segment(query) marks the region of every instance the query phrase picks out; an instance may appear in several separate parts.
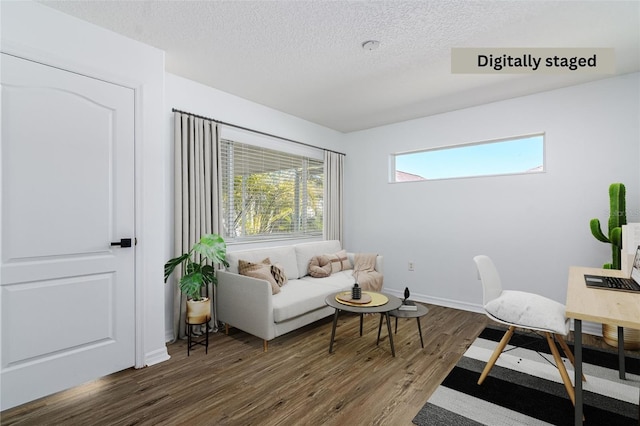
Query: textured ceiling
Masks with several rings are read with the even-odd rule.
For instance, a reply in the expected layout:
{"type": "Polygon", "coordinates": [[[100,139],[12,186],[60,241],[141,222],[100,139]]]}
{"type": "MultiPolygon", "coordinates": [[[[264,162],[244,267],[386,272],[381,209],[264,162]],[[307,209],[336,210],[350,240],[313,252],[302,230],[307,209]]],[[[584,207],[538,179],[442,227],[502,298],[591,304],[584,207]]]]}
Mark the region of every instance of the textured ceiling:
{"type": "Polygon", "coordinates": [[[640,1],[454,1],[450,0],[406,1],[48,1],[43,4],[166,51],[166,71],[241,97],[343,132],[348,132],[425,116],[607,77],[611,75],[463,75],[450,73],[450,48],[455,47],[612,47],[616,49],[616,74],[623,74],[640,70],[640,1]],[[380,48],[372,51],[362,50],[361,43],[370,39],[380,40],[380,48]]]}

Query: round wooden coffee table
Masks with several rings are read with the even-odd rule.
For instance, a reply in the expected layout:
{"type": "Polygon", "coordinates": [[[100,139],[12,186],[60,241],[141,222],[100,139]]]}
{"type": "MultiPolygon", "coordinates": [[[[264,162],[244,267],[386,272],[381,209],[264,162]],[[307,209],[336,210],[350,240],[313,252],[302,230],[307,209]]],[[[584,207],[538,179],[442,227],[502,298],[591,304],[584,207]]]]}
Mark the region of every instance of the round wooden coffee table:
{"type": "MultiPolygon", "coordinates": [[[[368,304],[354,304],[338,301],[337,296],[347,292],[343,292],[334,293],[330,295],[325,299],[325,303],[335,309],[330,345],[329,349],[329,353],[333,353],[333,346],[338,317],[341,311],[356,313],[360,315],[360,336],[362,336],[362,331],[363,315],[366,313],[380,313],[382,318],[386,318],[389,340],[392,354],[395,358],[395,352],[391,327],[389,312],[398,308],[402,303],[400,299],[392,295],[367,291],[363,291],[363,295],[366,293],[372,295],[372,303],[368,304]],[[387,299],[386,303],[380,304],[380,295],[387,299]]],[[[380,327],[378,333],[378,344],[380,335],[380,327]]]]}

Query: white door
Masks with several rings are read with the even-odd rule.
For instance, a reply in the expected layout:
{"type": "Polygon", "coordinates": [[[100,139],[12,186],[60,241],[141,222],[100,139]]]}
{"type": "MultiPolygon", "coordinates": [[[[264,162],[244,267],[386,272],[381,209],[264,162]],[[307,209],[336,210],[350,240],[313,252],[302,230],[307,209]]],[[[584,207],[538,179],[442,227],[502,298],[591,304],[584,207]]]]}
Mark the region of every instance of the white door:
{"type": "Polygon", "coordinates": [[[0,65],[2,90],[1,264],[0,277],[1,337],[0,406],[3,410],[135,365],[134,288],[135,249],[110,245],[124,238],[134,238],[134,91],[130,89],[2,53],[0,65]]]}

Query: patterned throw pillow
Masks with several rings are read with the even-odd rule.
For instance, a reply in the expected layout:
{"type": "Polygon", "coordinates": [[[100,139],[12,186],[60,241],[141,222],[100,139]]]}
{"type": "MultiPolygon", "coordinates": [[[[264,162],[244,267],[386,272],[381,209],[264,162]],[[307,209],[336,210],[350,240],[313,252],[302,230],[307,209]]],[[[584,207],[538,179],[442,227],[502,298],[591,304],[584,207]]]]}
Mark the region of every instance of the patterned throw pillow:
{"type": "Polygon", "coordinates": [[[280,264],[276,263],[276,264],[271,265],[271,273],[273,277],[276,282],[280,287],[286,284],[287,284],[288,280],[284,269],[280,264]]]}
{"type": "Polygon", "coordinates": [[[238,268],[239,274],[268,281],[271,284],[272,294],[276,294],[280,292],[280,287],[276,282],[271,272],[270,258],[266,258],[260,263],[255,263],[243,260],[239,260],[238,268]]]}
{"type": "Polygon", "coordinates": [[[327,256],[331,264],[332,273],[338,272],[340,271],[352,269],[352,265],[347,256],[346,250],[342,250],[334,254],[327,254],[323,256],[327,256]]]}
{"type": "Polygon", "coordinates": [[[269,258],[265,258],[259,263],[252,262],[243,260],[239,260],[238,269],[238,270],[241,275],[245,275],[244,272],[248,270],[253,270],[258,269],[262,265],[270,265],[271,263],[269,258]]]}

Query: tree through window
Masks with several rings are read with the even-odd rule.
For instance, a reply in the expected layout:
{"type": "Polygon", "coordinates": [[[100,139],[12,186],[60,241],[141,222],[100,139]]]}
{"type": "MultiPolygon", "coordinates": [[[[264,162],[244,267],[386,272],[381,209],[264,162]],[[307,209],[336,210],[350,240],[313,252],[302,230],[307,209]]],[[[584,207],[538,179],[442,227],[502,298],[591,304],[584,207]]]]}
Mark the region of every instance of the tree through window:
{"type": "Polygon", "coordinates": [[[313,237],[322,235],[323,227],[323,193],[324,171],[323,161],[303,156],[234,141],[222,139],[220,145],[221,197],[223,201],[223,217],[224,237],[229,242],[285,238],[313,237]]]}

